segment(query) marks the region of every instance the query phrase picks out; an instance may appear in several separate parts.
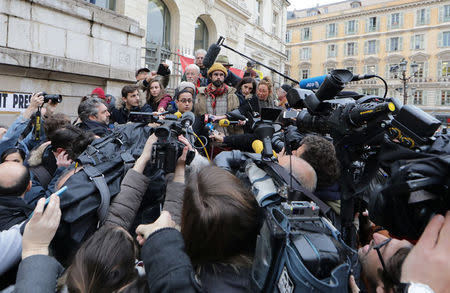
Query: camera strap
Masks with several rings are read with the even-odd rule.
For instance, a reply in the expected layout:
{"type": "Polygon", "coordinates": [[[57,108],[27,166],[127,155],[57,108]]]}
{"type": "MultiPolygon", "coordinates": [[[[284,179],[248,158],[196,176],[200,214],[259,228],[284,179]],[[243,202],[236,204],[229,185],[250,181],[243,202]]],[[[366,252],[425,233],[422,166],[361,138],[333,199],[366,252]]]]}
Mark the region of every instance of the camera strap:
{"type": "Polygon", "coordinates": [[[328,205],[311,192],[303,187],[297,180],[294,176],[293,176],[284,168],[278,164],[273,162],[265,162],[268,166],[282,178],[286,183],[290,183],[292,178],[292,188],[295,190],[300,192],[310,200],[316,203],[324,214],[328,214],[328,213],[331,209],[328,205]]]}

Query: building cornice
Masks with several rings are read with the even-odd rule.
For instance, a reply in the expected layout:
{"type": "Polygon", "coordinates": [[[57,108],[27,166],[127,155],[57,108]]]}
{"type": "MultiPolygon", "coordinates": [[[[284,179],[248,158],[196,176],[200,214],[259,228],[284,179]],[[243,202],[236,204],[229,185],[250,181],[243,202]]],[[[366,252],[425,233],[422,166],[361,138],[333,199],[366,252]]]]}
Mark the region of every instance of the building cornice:
{"type": "Polygon", "coordinates": [[[340,37],[325,39],[321,39],[310,41],[303,41],[295,43],[286,43],[286,47],[305,46],[311,46],[315,45],[319,43],[335,43],[341,41],[347,41],[366,40],[378,38],[382,36],[403,35],[404,33],[408,33],[427,32],[434,29],[438,30],[445,29],[450,29],[450,22],[444,23],[436,25],[432,25],[410,28],[399,29],[383,32],[374,32],[361,34],[351,35],[340,37]]]}
{"type": "Polygon", "coordinates": [[[245,2],[241,1],[237,0],[220,0],[223,4],[234,12],[238,13],[237,14],[245,19],[249,19],[251,16],[250,12],[247,9],[245,2]],[[241,5],[241,2],[244,2],[242,3],[246,6],[241,5]]]}
{"type": "Polygon", "coordinates": [[[295,22],[291,20],[291,23],[287,23],[287,28],[301,27],[314,24],[337,21],[364,16],[367,16],[375,14],[386,14],[387,12],[400,10],[404,9],[408,9],[414,7],[427,6],[431,4],[443,2],[443,0],[424,0],[411,3],[407,3],[378,8],[370,9],[370,6],[362,8],[359,12],[346,13],[344,12],[340,14],[327,17],[322,17],[325,15],[321,15],[315,18],[304,21],[299,20],[295,22]]]}

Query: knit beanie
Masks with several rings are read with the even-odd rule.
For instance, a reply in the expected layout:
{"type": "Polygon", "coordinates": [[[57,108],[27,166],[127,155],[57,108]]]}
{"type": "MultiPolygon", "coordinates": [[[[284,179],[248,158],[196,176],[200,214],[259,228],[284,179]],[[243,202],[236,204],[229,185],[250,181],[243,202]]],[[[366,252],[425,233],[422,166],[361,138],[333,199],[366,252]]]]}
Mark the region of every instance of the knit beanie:
{"type": "Polygon", "coordinates": [[[208,76],[209,76],[215,71],[222,71],[224,74],[226,78],[227,74],[227,70],[222,64],[218,63],[214,63],[209,69],[208,72],[208,76]]]}

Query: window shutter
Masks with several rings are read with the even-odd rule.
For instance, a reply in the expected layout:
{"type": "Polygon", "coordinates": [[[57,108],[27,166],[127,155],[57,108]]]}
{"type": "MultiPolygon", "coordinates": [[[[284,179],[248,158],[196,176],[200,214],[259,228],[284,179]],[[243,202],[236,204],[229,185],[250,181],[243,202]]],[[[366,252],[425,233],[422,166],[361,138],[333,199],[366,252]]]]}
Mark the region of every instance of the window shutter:
{"type": "Polygon", "coordinates": [[[358,54],[358,44],[356,41],[354,44],[354,55],[357,56],[358,54]]]}
{"type": "Polygon", "coordinates": [[[392,18],[392,14],[389,14],[387,18],[387,29],[390,30],[391,28],[392,18]]]}
{"type": "Polygon", "coordinates": [[[424,78],[427,78],[428,76],[428,62],[424,62],[423,70],[423,74],[424,78]]]}
{"type": "Polygon", "coordinates": [[[389,71],[390,67],[389,69],[389,64],[386,64],[385,67],[385,79],[388,79],[389,77],[389,71]]]}
{"type": "Polygon", "coordinates": [[[403,37],[399,37],[398,42],[400,43],[398,44],[399,46],[398,48],[400,52],[401,51],[403,50],[403,37]]]}
{"type": "Polygon", "coordinates": [[[376,53],[379,53],[380,47],[380,41],[378,40],[376,40],[376,53]]]}
{"type": "Polygon", "coordinates": [[[412,35],[410,41],[410,50],[414,50],[415,48],[415,42],[414,44],[415,37],[416,36],[412,35]]]}
{"type": "Polygon", "coordinates": [[[420,23],[420,10],[417,10],[416,13],[416,25],[417,27],[420,23]]]}
{"type": "Polygon", "coordinates": [[[386,52],[389,52],[390,50],[390,38],[387,38],[386,41],[386,52]]]}
{"type": "Polygon", "coordinates": [[[439,9],[439,23],[440,23],[444,22],[444,18],[443,20],[444,14],[444,7],[440,6],[439,9]]]}
{"type": "Polygon", "coordinates": [[[427,8],[426,11],[426,15],[425,24],[429,24],[430,22],[430,8],[427,8]]]}
{"type": "Polygon", "coordinates": [[[348,26],[349,22],[350,21],[346,21],[345,26],[345,34],[349,34],[349,24],[348,26]]]}
{"type": "Polygon", "coordinates": [[[440,32],[438,36],[438,47],[443,47],[443,32],[440,32]]]}
{"type": "Polygon", "coordinates": [[[422,96],[422,100],[423,104],[421,105],[427,105],[428,103],[428,91],[424,90],[423,89],[422,96]]]}
{"type": "Polygon", "coordinates": [[[437,66],[437,78],[443,77],[442,76],[442,61],[438,61],[437,66]]]}
{"type": "Polygon", "coordinates": [[[368,41],[365,41],[364,44],[364,54],[367,55],[368,53],[368,41]]]}
{"type": "Polygon", "coordinates": [[[403,21],[404,17],[403,13],[400,13],[399,16],[399,28],[403,28],[403,21]]]}
{"type": "Polygon", "coordinates": [[[359,30],[359,21],[357,20],[356,19],[354,29],[354,33],[357,34],[359,30]]]}
{"type": "Polygon", "coordinates": [[[338,51],[340,51],[338,49],[339,47],[337,43],[335,46],[335,57],[339,56],[338,55],[338,51]]]}
{"type": "Polygon", "coordinates": [[[366,33],[369,32],[370,18],[366,18],[366,33]]]}
{"type": "Polygon", "coordinates": [[[329,35],[329,24],[327,24],[326,27],[326,36],[328,39],[329,35]]]}
{"type": "Polygon", "coordinates": [[[380,23],[381,20],[380,17],[376,17],[376,26],[375,31],[379,31],[380,23]]]}
{"type": "Polygon", "coordinates": [[[422,49],[426,49],[427,45],[427,43],[425,41],[425,34],[422,34],[420,37],[420,46],[422,49]]]}
{"type": "Polygon", "coordinates": [[[348,43],[345,43],[344,46],[344,56],[348,56],[348,43]]]}
{"type": "Polygon", "coordinates": [[[339,33],[339,27],[338,23],[335,23],[335,35],[333,36],[337,37],[339,33]]]}

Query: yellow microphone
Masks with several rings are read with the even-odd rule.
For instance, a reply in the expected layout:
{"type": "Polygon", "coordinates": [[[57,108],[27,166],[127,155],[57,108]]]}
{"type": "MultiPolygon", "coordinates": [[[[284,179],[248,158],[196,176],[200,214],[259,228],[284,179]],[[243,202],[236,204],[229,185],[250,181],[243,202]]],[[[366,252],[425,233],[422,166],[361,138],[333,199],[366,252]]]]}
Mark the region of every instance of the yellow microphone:
{"type": "Polygon", "coordinates": [[[239,122],[237,121],[231,121],[227,119],[222,119],[220,120],[219,121],[219,126],[222,127],[227,127],[233,124],[239,124],[239,122]]]}
{"type": "MultiPolygon", "coordinates": [[[[263,142],[260,140],[254,140],[252,143],[252,149],[253,149],[255,153],[259,154],[262,153],[263,149],[264,149],[263,142]]],[[[276,157],[277,157],[277,155],[274,150],[273,152],[273,156],[276,157]]]]}
{"type": "Polygon", "coordinates": [[[182,113],[178,111],[173,114],[179,119],[181,118],[182,114],[182,113]]]}

